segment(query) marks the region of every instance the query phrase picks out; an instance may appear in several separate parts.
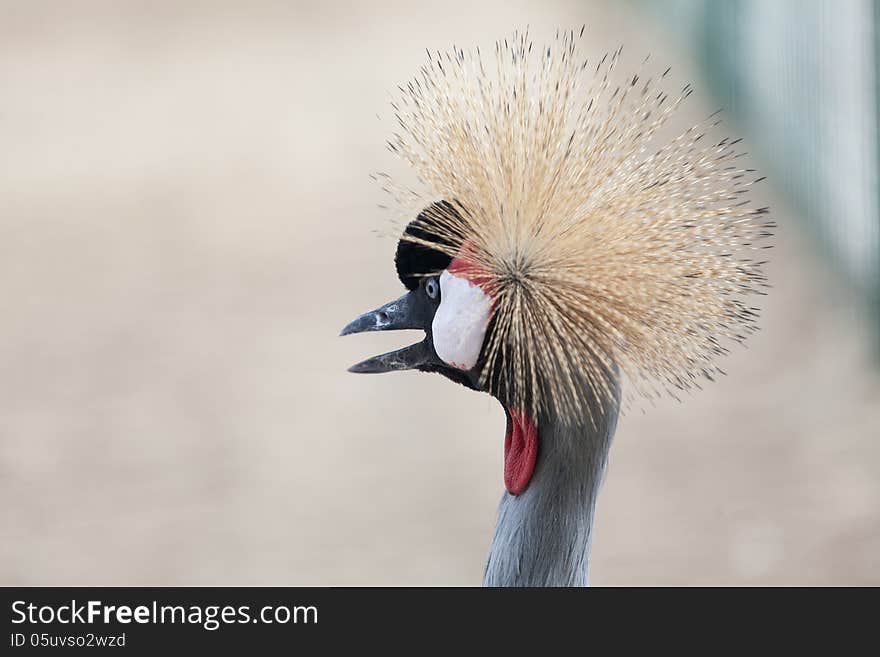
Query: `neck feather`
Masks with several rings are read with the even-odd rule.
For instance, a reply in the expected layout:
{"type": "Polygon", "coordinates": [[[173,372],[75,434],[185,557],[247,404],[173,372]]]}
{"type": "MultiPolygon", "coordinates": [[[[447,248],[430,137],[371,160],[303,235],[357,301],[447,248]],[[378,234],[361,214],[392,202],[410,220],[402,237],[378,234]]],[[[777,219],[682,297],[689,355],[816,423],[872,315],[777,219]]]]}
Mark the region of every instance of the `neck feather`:
{"type": "Polygon", "coordinates": [[[606,409],[595,427],[587,421],[586,426],[560,426],[544,420],[538,426],[538,459],[532,479],[525,491],[515,496],[505,491],[499,505],[496,528],[491,545],[484,578],[485,586],[587,586],[587,572],[595,503],[604,472],[611,440],[616,427],[619,406],[616,402],[606,409]]]}

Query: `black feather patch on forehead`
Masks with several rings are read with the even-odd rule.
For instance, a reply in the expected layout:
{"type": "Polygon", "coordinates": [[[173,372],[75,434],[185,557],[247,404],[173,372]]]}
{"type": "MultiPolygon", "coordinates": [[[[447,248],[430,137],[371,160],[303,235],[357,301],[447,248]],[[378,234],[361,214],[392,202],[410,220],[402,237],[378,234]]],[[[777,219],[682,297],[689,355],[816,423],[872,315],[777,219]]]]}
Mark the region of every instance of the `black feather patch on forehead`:
{"type": "MultiPolygon", "coordinates": [[[[434,249],[402,239],[398,243],[395,258],[395,264],[398,275],[402,283],[410,290],[417,289],[420,280],[424,275],[441,271],[447,268],[452,259],[449,255],[434,249]]],[[[431,229],[434,217],[443,215],[461,217],[454,206],[446,201],[440,201],[433,204],[421,212],[416,219],[408,224],[404,232],[417,238],[429,241],[448,243],[448,241],[442,241],[431,229]]]]}

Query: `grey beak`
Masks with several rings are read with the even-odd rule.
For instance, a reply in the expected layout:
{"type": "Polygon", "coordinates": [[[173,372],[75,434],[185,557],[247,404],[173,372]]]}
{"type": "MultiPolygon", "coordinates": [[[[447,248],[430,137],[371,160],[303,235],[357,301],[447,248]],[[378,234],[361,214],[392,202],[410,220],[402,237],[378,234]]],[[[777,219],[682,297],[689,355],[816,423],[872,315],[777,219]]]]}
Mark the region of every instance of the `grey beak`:
{"type": "Polygon", "coordinates": [[[370,331],[405,329],[421,329],[425,328],[414,311],[411,292],[399,298],[371,311],[366,312],[349,323],[342,329],[340,336],[370,331]]]}
{"type": "MultiPolygon", "coordinates": [[[[428,332],[433,318],[433,309],[417,297],[417,291],[413,291],[374,310],[364,313],[345,326],[340,333],[341,336],[370,331],[406,329],[420,329],[428,332]]],[[[423,341],[398,350],[367,359],[350,367],[348,371],[356,373],[381,373],[400,370],[417,369],[432,362],[435,358],[433,349],[427,337],[423,341]]]]}
{"type": "Polygon", "coordinates": [[[348,371],[354,373],[382,373],[395,371],[415,369],[430,362],[433,354],[432,349],[426,340],[404,348],[373,357],[351,366],[348,371]]]}

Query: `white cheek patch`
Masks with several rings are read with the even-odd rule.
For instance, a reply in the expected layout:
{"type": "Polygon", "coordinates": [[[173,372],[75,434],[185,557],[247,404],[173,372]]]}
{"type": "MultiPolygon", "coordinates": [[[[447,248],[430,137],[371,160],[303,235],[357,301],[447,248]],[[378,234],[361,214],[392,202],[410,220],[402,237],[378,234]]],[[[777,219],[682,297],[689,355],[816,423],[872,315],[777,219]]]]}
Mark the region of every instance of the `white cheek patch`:
{"type": "Polygon", "coordinates": [[[477,285],[465,278],[455,276],[444,270],[440,277],[441,301],[433,319],[432,328],[434,347],[437,354],[448,365],[463,370],[470,370],[477,362],[491,314],[492,299],[477,285]]]}

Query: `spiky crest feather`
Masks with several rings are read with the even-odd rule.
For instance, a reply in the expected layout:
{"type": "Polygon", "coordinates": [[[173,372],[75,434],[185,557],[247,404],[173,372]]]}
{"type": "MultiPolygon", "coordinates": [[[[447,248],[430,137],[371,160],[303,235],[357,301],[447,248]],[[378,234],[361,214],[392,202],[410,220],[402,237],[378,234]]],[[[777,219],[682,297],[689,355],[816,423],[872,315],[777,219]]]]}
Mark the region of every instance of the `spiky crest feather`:
{"type": "Polygon", "coordinates": [[[751,208],[746,195],[755,180],[752,170],[737,167],[736,141],[703,139],[705,131],[718,123],[713,117],[658,145],[657,132],[691,92],[689,84],[672,100],[658,85],[668,72],[643,81],[638,73],[621,80],[616,72],[622,49],[591,64],[579,54],[580,35],[564,31],[550,46],[537,50],[526,32],[496,43],[494,58],[459,49],[433,54],[393,104],[400,129],[388,146],[412,166],[425,187],[424,192],[400,191],[387,179],[384,186],[403,206],[418,202],[425,210],[402,239],[471,261],[476,270],[488,273],[495,302],[492,326],[484,345],[481,382],[513,408],[528,408],[536,419],[552,412],[559,420],[577,422],[597,407],[584,402],[584,384],[602,401],[615,394],[618,367],[637,391],[648,397],[689,389],[720,371],[713,362],[727,351],[724,341],[741,342],[755,327],[758,311],[746,301],[765,287],[764,263],[753,256],[772,227],[765,208],[751,208]],[[455,209],[450,212],[436,201],[446,199],[455,209]]]}

